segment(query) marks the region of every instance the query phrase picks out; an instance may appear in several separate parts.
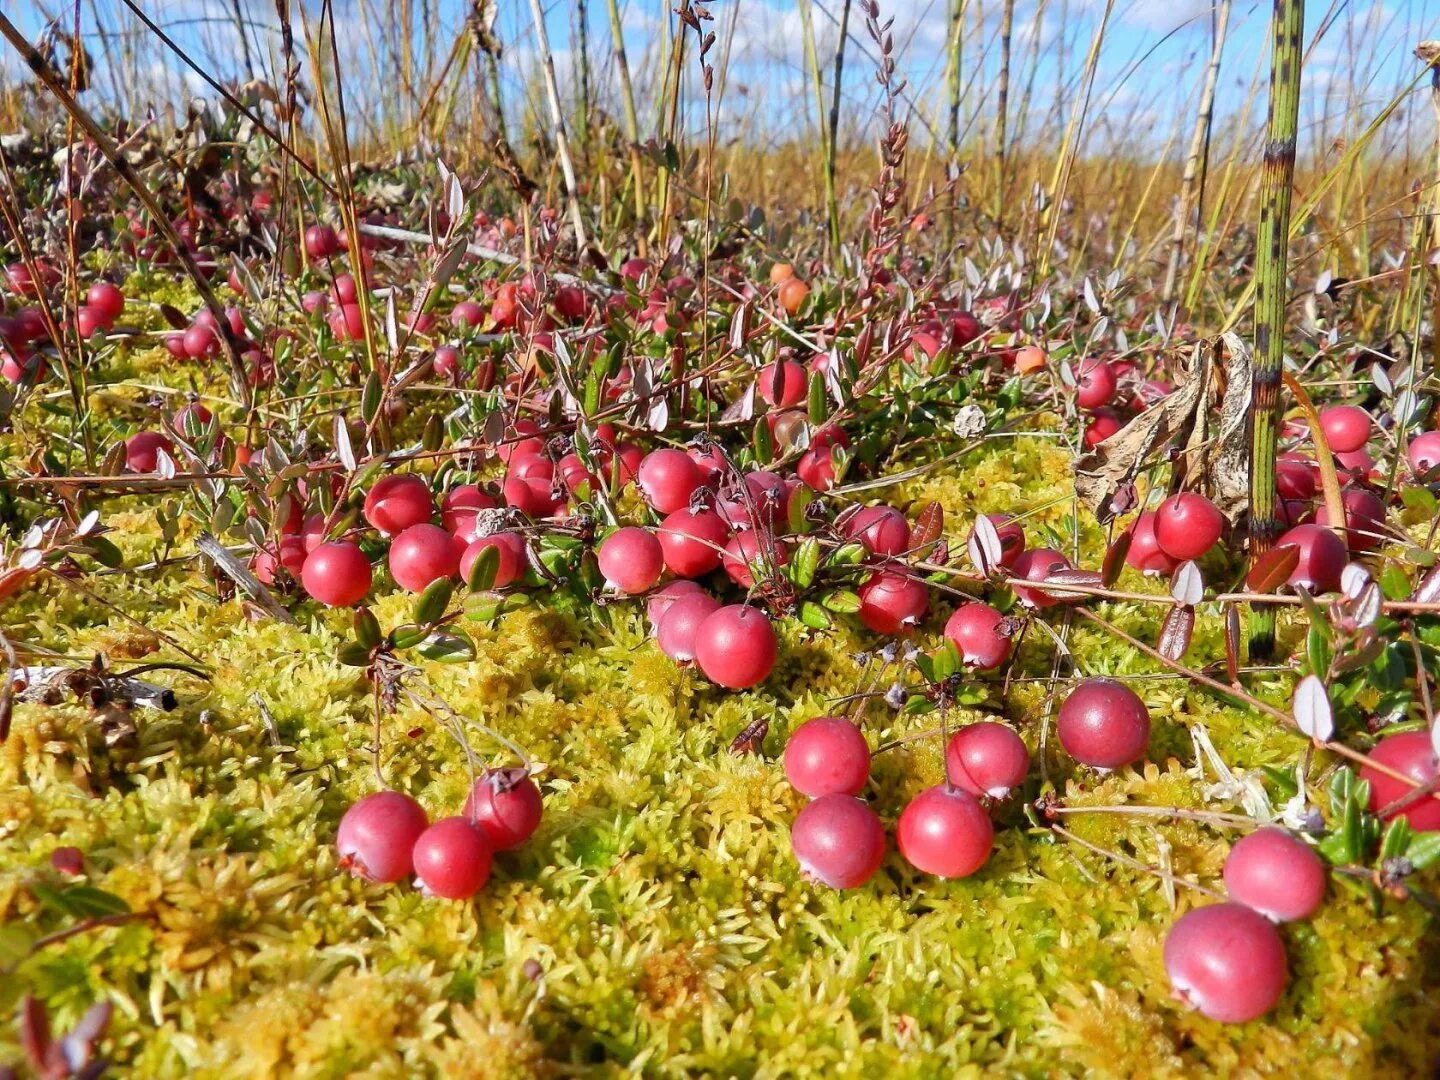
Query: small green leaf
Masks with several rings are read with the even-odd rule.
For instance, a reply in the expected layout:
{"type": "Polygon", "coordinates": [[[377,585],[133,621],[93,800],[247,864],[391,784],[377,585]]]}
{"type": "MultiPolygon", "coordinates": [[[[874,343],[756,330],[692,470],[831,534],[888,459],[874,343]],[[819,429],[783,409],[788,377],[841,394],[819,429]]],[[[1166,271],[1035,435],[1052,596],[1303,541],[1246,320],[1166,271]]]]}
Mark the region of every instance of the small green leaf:
{"type": "Polygon", "coordinates": [[[441,578],[434,581],[422,592],[415,605],[414,616],[416,623],[425,626],[433,625],[443,618],[453,594],[453,585],[449,578],[441,578]]]}
{"type": "Polygon", "coordinates": [[[753,445],[756,461],[761,465],[767,465],[774,459],[774,446],[773,437],[766,417],[761,417],[755,424],[753,432],[753,445]]]}
{"type": "Polygon", "coordinates": [[[1409,576],[1397,563],[1389,563],[1380,571],[1379,583],[1386,598],[1395,601],[1401,601],[1408,598],[1411,588],[1409,576]]]}
{"type": "Polygon", "coordinates": [[[864,560],[868,552],[861,543],[847,543],[834,551],[830,557],[831,563],[835,565],[860,565],[864,560]]]}
{"type": "Polygon", "coordinates": [[[815,491],[803,483],[796,486],[790,493],[787,509],[787,524],[789,532],[796,535],[802,535],[809,530],[810,524],[806,514],[807,508],[814,499],[815,491]]]}
{"type": "Polygon", "coordinates": [[[789,573],[792,581],[801,588],[807,588],[812,584],[819,565],[821,553],[818,541],[812,537],[807,537],[796,549],[789,567],[789,573]]]}
{"type": "Polygon", "coordinates": [[[47,907],[65,914],[81,918],[99,918],[128,913],[130,909],[128,903],[116,895],[88,885],[75,885],[59,888],[34,883],[30,889],[37,899],[47,907]]]}
{"type": "Polygon", "coordinates": [[[367,377],[362,391],[361,408],[362,416],[367,423],[373,423],[378,413],[381,402],[382,392],[381,382],[377,373],[373,371],[367,377]]]}
{"type": "Polygon", "coordinates": [[[88,553],[98,562],[109,569],[117,569],[123,566],[124,559],[123,554],[118,547],[105,537],[96,535],[87,537],[80,549],[88,553]]]}
{"type": "Polygon", "coordinates": [[[817,427],[822,426],[827,418],[828,411],[823,373],[816,371],[812,371],[809,381],[807,407],[809,419],[817,427]]]}
{"type": "Polygon", "coordinates": [[[1312,623],[1307,633],[1306,654],[1310,673],[1323,680],[1329,670],[1331,651],[1327,634],[1322,623],[1312,623]]]}
{"type": "Polygon", "coordinates": [[[936,707],[934,702],[922,695],[913,695],[906,702],[901,710],[902,714],[910,716],[921,715],[932,712],[936,707]]]}
{"type": "Polygon", "coordinates": [[[932,683],[937,682],[934,660],[929,654],[921,653],[915,657],[915,664],[927,682],[932,683]]]}
{"type": "Polygon", "coordinates": [[[1379,857],[1382,862],[1405,854],[1409,846],[1412,832],[1408,821],[1403,815],[1393,818],[1385,830],[1381,841],[1379,857]]]}
{"type": "Polygon", "coordinates": [[[474,660],[476,656],[476,648],[472,640],[462,631],[452,629],[444,631],[437,631],[429,636],[417,649],[419,653],[429,659],[445,663],[456,663],[474,660]]]}
{"type": "Polygon", "coordinates": [[[336,658],[338,662],[346,666],[365,668],[370,665],[371,649],[357,642],[346,642],[337,649],[336,658]]]}
{"type": "Polygon", "coordinates": [[[930,655],[932,664],[933,676],[931,680],[937,682],[947,679],[961,670],[961,657],[953,644],[947,640],[943,646],[930,655]]]}
{"type": "Polygon", "coordinates": [[[467,585],[472,592],[486,592],[492,588],[500,566],[501,556],[498,544],[490,544],[481,548],[471,567],[467,580],[467,585]]]}
{"type": "Polygon", "coordinates": [[[818,604],[807,600],[800,604],[798,614],[801,622],[808,627],[818,630],[825,630],[830,628],[833,623],[828,613],[818,604]]]}
{"type": "Polygon", "coordinates": [[[414,624],[404,624],[392,630],[389,636],[391,644],[395,649],[400,650],[412,648],[423,642],[429,633],[428,628],[414,624]]]}
{"type": "Polygon", "coordinates": [[[1440,832],[1433,832],[1414,833],[1411,837],[1404,853],[1405,857],[1417,871],[1425,871],[1440,861],[1440,832]]]}
{"type": "Polygon", "coordinates": [[[474,622],[491,623],[498,619],[505,609],[504,598],[494,594],[486,593],[474,593],[466,598],[463,605],[466,618],[474,622]]]}
{"type": "Polygon", "coordinates": [[[828,610],[839,613],[853,613],[858,611],[861,605],[860,599],[856,593],[849,590],[838,589],[830,592],[821,597],[820,602],[828,610]]]}
{"type": "Polygon", "coordinates": [[[380,644],[383,635],[377,619],[370,609],[362,606],[354,612],[354,628],[356,643],[368,650],[380,644]]]}

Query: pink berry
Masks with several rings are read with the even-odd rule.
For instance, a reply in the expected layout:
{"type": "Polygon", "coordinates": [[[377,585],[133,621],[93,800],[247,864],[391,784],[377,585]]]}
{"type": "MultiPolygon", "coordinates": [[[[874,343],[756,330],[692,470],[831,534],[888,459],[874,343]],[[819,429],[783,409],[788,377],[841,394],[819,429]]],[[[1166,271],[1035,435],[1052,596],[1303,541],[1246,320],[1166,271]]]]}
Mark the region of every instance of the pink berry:
{"type": "Polygon", "coordinates": [[[973,795],[949,784],[941,784],[924,790],[907,804],[896,825],[897,846],[904,857],[917,870],[943,878],[962,878],[974,873],[987,862],[993,849],[994,829],[988,815],[973,795]]]}
{"type": "Polygon", "coordinates": [[[82,305],[76,313],[76,329],[81,338],[88,339],[98,331],[109,329],[109,325],[98,310],[88,305],[82,305]]]}
{"type": "Polygon", "coordinates": [[[525,542],[518,533],[503,531],[473,540],[466,548],[459,560],[459,573],[462,580],[468,583],[475,562],[486,548],[495,547],[499,552],[499,560],[491,588],[500,589],[507,587],[523,574],[525,567],[525,542]]]}
{"type": "Polygon", "coordinates": [[[478,328],[485,322],[486,312],[483,306],[473,300],[465,300],[456,304],[451,312],[450,321],[456,327],[478,328]]]}
{"type": "Polygon", "coordinates": [[[283,536],[278,546],[278,555],[267,548],[257,551],[252,561],[252,570],[258,580],[268,586],[275,584],[277,568],[283,568],[296,582],[300,580],[308,553],[302,536],[283,536]]]}
{"type": "MultiPolygon", "coordinates": [[[[1015,578],[1033,582],[1044,582],[1055,572],[1072,568],[1070,562],[1057,551],[1047,548],[1025,549],[1015,560],[1012,571],[1015,578]]],[[[1061,599],[1038,589],[1018,585],[1012,579],[1011,586],[1016,596],[1024,605],[1038,609],[1051,607],[1062,603],[1061,599]]]]}
{"type": "Polygon", "coordinates": [[[1191,910],[1171,927],[1164,945],[1164,966],[1176,996],[1214,1021],[1243,1024],[1269,1012],[1279,1001],[1288,979],[1284,945],[1272,922],[1241,904],[1223,903],[1191,910]]]}
{"type": "Polygon", "coordinates": [[[331,292],[335,300],[342,305],[358,305],[358,286],[354,277],[348,273],[343,273],[336,276],[331,287],[331,292]]]}
{"type": "Polygon", "coordinates": [[[338,828],[336,841],[341,867],[368,881],[383,883],[393,883],[409,877],[414,871],[412,855],[416,842],[428,825],[426,813],[415,800],[399,792],[386,790],[366,796],[352,805],[343,816],[338,828]]]}
{"type": "Polygon", "coordinates": [[[1102,360],[1090,358],[1082,361],[1076,370],[1077,385],[1076,394],[1076,402],[1080,408],[1091,410],[1110,404],[1115,395],[1117,384],[1116,375],[1111,365],[1102,360]]]}
{"type": "Polygon", "coordinates": [[[788,780],[797,791],[811,798],[832,794],[858,795],[868,781],[870,768],[870,751],[866,739],[853,722],[840,717],[819,717],[803,723],[790,736],[784,749],[784,769],[788,780]]]}
{"type": "Polygon", "coordinates": [[[779,643],[769,618],[758,609],[741,605],[730,605],[718,609],[706,618],[697,631],[695,641],[695,660],[702,673],[713,682],[730,689],[744,689],[758,684],[770,674],[776,661],[779,643]]]}
{"type": "Polygon", "coordinates": [[[1125,562],[1142,573],[1169,576],[1180,563],[1161,549],[1156,538],[1154,513],[1146,511],[1138,515],[1127,530],[1130,540],[1125,562]]]}
{"type": "Polygon", "coordinates": [[[123,313],[125,305],[125,297],[118,287],[108,281],[100,281],[89,287],[85,304],[97,312],[107,327],[117,321],[123,313]]]}
{"type": "Polygon", "coordinates": [[[1005,617],[993,606],[978,601],[962,603],[945,623],[944,636],[955,645],[965,663],[981,670],[992,670],[1000,666],[1009,658],[1013,642],[1009,633],[1005,632],[1005,617]]]}
{"type": "Polygon", "coordinates": [[[458,349],[452,346],[440,346],[435,351],[432,362],[432,368],[435,374],[442,379],[453,380],[460,369],[460,353],[458,349]]]}
{"type": "Polygon", "coordinates": [[[756,573],[764,577],[788,562],[788,551],[785,545],[768,532],[761,532],[754,529],[736,533],[727,543],[721,557],[722,565],[727,575],[738,585],[746,589],[754,587],[756,573]]]}
{"type": "Polygon", "coordinates": [[[871,554],[882,556],[898,556],[907,551],[910,543],[910,529],[905,516],[891,506],[878,505],[863,508],[845,520],[843,526],[844,535],[849,539],[860,542],[871,554]]]}
{"type": "Polygon", "coordinates": [[[697,638],[700,628],[707,619],[721,607],[720,601],[702,591],[692,595],[681,596],[671,602],[656,623],[656,643],[664,654],[678,663],[688,663],[695,659],[697,638]]]}
{"type": "Polygon", "coordinates": [[[220,351],[220,341],[218,333],[212,326],[196,322],[183,333],[183,348],[186,356],[192,359],[206,359],[216,357],[220,351]]]}
{"type": "Polygon", "coordinates": [[[791,832],[792,849],[803,874],[837,889],[854,888],[864,884],[875,874],[884,858],[886,841],[884,828],[876,815],[864,802],[849,795],[834,793],[820,796],[805,806],[796,817],[791,832]]]}
{"type": "Polygon", "coordinates": [[[149,473],[155,471],[158,461],[158,452],[163,450],[173,458],[173,444],[162,433],[143,431],[137,433],[126,440],[126,465],[130,471],[138,473],[149,473]]]}
{"type": "Polygon", "coordinates": [[[503,494],[508,505],[532,517],[546,517],[554,514],[562,502],[555,493],[555,465],[549,458],[537,453],[516,453],[511,456],[503,486],[503,494]]]}
{"type": "MultiPolygon", "coordinates": [[[[1365,488],[1351,486],[1342,490],[1341,497],[1345,520],[1346,544],[1351,552],[1364,553],[1372,551],[1379,547],[1384,538],[1385,506],[1377,495],[1365,488]]],[[[1332,525],[1327,504],[1322,504],[1316,514],[1314,524],[1326,527],[1332,525]]]]}
{"type": "MultiPolygon", "coordinates": [[[[1370,760],[1423,784],[1431,781],[1437,776],[1437,762],[1428,732],[1413,731],[1389,736],[1381,740],[1368,756],[1370,760]]],[[[1370,810],[1377,812],[1412,792],[1414,787],[1372,767],[1366,766],[1361,769],[1361,778],[1370,784],[1370,810]]],[[[1421,832],[1440,831],[1440,796],[1432,794],[1418,799],[1400,811],[1386,815],[1387,819],[1403,815],[1413,830],[1421,832]]]]}
{"type": "Polygon", "coordinates": [[[494,498],[474,484],[460,484],[446,492],[441,501],[441,522],[445,529],[468,542],[473,542],[476,518],[479,511],[496,508],[497,504],[494,498]]]}
{"type": "Polygon", "coordinates": [[[310,258],[318,260],[334,256],[341,250],[339,238],[335,230],[329,226],[316,225],[306,228],[303,239],[305,248],[310,258]]]}
{"type": "Polygon", "coordinates": [[[801,456],[796,464],[796,473],[807,486],[818,492],[827,491],[836,485],[837,479],[835,454],[840,447],[832,445],[812,445],[801,456]]]}
{"type": "Polygon", "coordinates": [[[381,478],[367,493],[362,513],[369,524],[384,534],[393,536],[414,525],[430,522],[434,509],[429,485],[420,477],[409,473],[381,478]]]}
{"type": "Polygon", "coordinates": [[[1224,528],[1224,517],[1216,506],[1207,498],[1194,492],[1181,492],[1165,500],[1155,512],[1154,528],[1156,541],[1161,551],[1180,562],[1197,559],[1206,554],[1218,541],[1224,528]]]}
{"type": "Polygon", "coordinates": [[[463,809],[463,816],[485,832],[497,851],[513,850],[524,844],[538,828],[543,814],[543,800],[538,787],[524,768],[490,769],[475,781],[463,809]]]}
{"type": "Polygon", "coordinates": [[[694,578],[710,572],[719,565],[722,551],[727,539],[727,531],[723,521],[713,510],[692,511],[687,509],[681,509],[669,514],[662,522],[657,532],[667,567],[677,576],[694,578]]]}
{"type": "Polygon", "coordinates": [[[983,721],[964,726],[952,736],[946,750],[946,772],[948,781],[977,798],[985,796],[1002,800],[1024,782],[1029,770],[1029,753],[1020,737],[1006,725],[989,721],[983,721]]]}
{"type": "Polygon", "coordinates": [[[440,819],[423,832],[415,842],[413,856],[416,880],[428,894],[446,899],[465,900],[474,896],[486,883],[490,877],[494,846],[485,832],[462,816],[440,819]]]}
{"type": "Polygon", "coordinates": [[[617,530],[602,542],[597,553],[598,567],[608,584],[623,593],[636,594],[646,592],[657,584],[664,570],[664,554],[659,541],[646,529],[630,526],[617,530]]]}
{"type": "Polygon", "coordinates": [[[639,466],[637,482],[642,495],[650,506],[661,514],[669,514],[686,508],[693,493],[702,481],[702,472],[686,452],[677,449],[663,448],[648,453],[639,466]]]}
{"type": "Polygon", "coordinates": [[[1109,678],[1092,678],[1083,681],[1073,689],[1059,710],[1057,722],[1057,734],[1064,749],[1080,763],[1099,769],[1110,770],[1129,764],[1143,757],[1147,749],[1150,731],[1149,713],[1142,700],[1124,684],[1109,678]]]}
{"type": "Polygon", "coordinates": [[[1313,460],[1297,454],[1284,454],[1277,458],[1275,476],[1277,491],[1284,500],[1307,500],[1313,497],[1316,491],[1316,467],[1313,460]]]}
{"type": "Polygon", "coordinates": [[[336,541],[319,545],[307,555],[300,580],[306,592],[321,603],[332,607],[349,606],[361,600],[370,589],[372,577],[370,564],[357,544],[346,541],[336,541]]]}
{"type": "Polygon", "coordinates": [[[924,616],[928,607],[928,589],[924,582],[906,572],[882,570],[872,574],[859,590],[860,606],[858,613],[861,622],[873,632],[885,635],[895,635],[914,628],[924,616]]]}
{"type": "Polygon", "coordinates": [[[1326,890],[1325,866],[1313,849],[1284,829],[1267,827],[1251,832],[1233,846],[1224,865],[1223,876],[1231,900],[1252,908],[1276,923],[1308,918],[1319,908],[1326,890]]]}
{"type": "Polygon", "coordinates": [[[1288,584],[1294,587],[1303,587],[1312,594],[1338,590],[1341,574],[1346,564],[1348,556],[1345,544],[1329,529],[1316,524],[1304,524],[1292,528],[1280,536],[1276,542],[1276,546],[1293,546],[1299,549],[1299,560],[1288,578],[1288,584]]]}
{"type": "Polygon", "coordinates": [[[1320,424],[1330,448],[1334,453],[1351,453],[1361,450],[1370,439],[1373,424],[1368,413],[1362,408],[1351,405],[1340,405],[1326,408],[1320,412],[1320,424]]]}
{"type": "Polygon", "coordinates": [[[361,341],[365,335],[365,325],[363,309],[356,303],[343,303],[330,311],[327,317],[327,321],[332,333],[339,341],[361,341]]]}
{"type": "Polygon", "coordinates": [[[769,364],[761,370],[757,382],[758,391],[762,399],[772,406],[786,408],[797,405],[806,399],[808,390],[806,369],[800,363],[791,360],[769,364]]]}
{"type": "Polygon", "coordinates": [[[1440,465],[1440,430],[1425,432],[1411,440],[1407,447],[1407,459],[1416,475],[1424,478],[1440,465]]]}
{"type": "Polygon", "coordinates": [[[1106,405],[1089,412],[1083,434],[1083,440],[1086,447],[1092,449],[1118,432],[1123,427],[1123,422],[1116,411],[1106,405]]]}
{"type": "Polygon", "coordinates": [[[704,588],[697,582],[687,579],[682,579],[671,582],[650,595],[647,601],[647,617],[651,624],[652,635],[658,631],[658,624],[668,610],[681,599],[687,596],[706,595],[704,588]]]}
{"type": "Polygon", "coordinates": [[[422,592],[435,581],[457,575],[461,552],[454,537],[439,526],[427,523],[420,523],[406,528],[395,537],[389,550],[388,563],[394,581],[407,591],[414,593],[422,592]]]}

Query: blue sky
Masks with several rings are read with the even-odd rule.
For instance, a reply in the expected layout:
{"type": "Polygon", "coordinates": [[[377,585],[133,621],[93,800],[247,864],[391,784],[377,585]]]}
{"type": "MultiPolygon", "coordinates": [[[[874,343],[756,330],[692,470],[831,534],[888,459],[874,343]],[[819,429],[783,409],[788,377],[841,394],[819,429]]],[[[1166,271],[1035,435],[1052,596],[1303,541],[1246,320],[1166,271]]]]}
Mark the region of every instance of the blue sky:
{"type": "MultiPolygon", "coordinates": [[[[1100,55],[1089,117],[1090,136],[1154,152],[1183,144],[1210,41],[1212,5],[1204,0],[1116,0],[1100,55]]],[[[1318,150],[1350,136],[1414,77],[1419,67],[1409,54],[1418,40],[1439,33],[1440,0],[1369,3],[1330,0],[1307,3],[1307,42],[1328,21],[1327,31],[1312,46],[1306,73],[1302,139],[1318,150]]],[[[720,110],[721,133],[779,142],[813,126],[816,110],[806,81],[796,0],[716,0],[710,6],[717,34],[716,59],[728,46],[731,68],[720,110]]],[[[1092,39],[1104,12],[1104,0],[1015,0],[1010,131],[1056,130],[1063,123],[1092,39]]],[[[882,14],[895,14],[896,58],[911,84],[907,105],[916,132],[942,120],[949,0],[882,0],[882,14]]],[[[1258,123],[1264,111],[1262,66],[1268,50],[1269,3],[1235,2],[1218,97],[1220,117],[1258,123]]],[[[243,70],[233,25],[234,0],[147,0],[141,4],[215,75],[232,78],[243,70]]],[[[384,20],[388,0],[335,0],[345,66],[361,118],[379,111],[384,82],[362,77],[403,34],[384,20]]],[[[181,100],[187,79],[156,42],[147,39],[119,0],[85,0],[87,32],[134,33],[135,59],[121,81],[159,104],[181,100]]],[[[984,131],[993,123],[1001,1],[967,0],[963,116],[966,129],[984,131]]],[[[620,0],[626,43],[641,105],[642,126],[654,130],[646,105],[659,70],[658,33],[669,23],[666,0],[620,0]]],[[[508,104],[518,111],[535,85],[536,41],[529,0],[499,0],[496,30],[507,48],[501,71],[508,104]]],[[[869,43],[857,10],[853,14],[843,93],[843,135],[861,139],[878,103],[869,43]]],[[[576,0],[548,0],[547,32],[567,96],[579,78],[576,0]]],[[[592,84],[602,103],[616,103],[606,0],[588,0],[588,31],[592,84]]],[[[238,0],[247,17],[253,61],[262,72],[273,69],[275,14],[272,0],[238,0]]],[[[1433,132],[1427,89],[1414,93],[1386,130],[1390,145],[1421,145],[1433,132]]],[[[814,0],[814,21],[828,78],[841,0],[814,0]]],[[[437,70],[467,7],[459,0],[431,0],[443,28],[433,45],[437,70]]],[[[24,30],[37,32],[47,14],[74,8],[64,0],[19,0],[13,7],[24,30]]],[[[689,61],[686,124],[693,135],[704,127],[694,63],[689,61]]],[[[0,77],[16,76],[13,56],[0,61],[0,77]]],[[[307,12],[319,12],[318,0],[305,0],[307,12]]],[[[421,50],[427,43],[414,33],[411,44],[421,50]]]]}

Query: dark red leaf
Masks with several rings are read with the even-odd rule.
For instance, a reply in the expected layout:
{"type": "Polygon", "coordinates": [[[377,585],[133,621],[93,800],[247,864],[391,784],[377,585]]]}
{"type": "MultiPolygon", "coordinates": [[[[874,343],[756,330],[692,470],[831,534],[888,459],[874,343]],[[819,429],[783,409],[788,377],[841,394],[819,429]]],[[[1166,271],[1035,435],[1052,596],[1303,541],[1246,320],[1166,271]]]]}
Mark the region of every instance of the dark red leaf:
{"type": "Polygon", "coordinates": [[[1247,585],[1251,591],[1259,593],[1269,593],[1275,591],[1286,582],[1298,564],[1301,550],[1295,545],[1282,545],[1267,552],[1255,561],[1246,578],[1247,585]]]}
{"type": "Polygon", "coordinates": [[[1195,613],[1193,608],[1177,604],[1168,613],[1162,625],[1157,650],[1166,658],[1177,661],[1182,658],[1190,646],[1195,623],[1195,613]]]}
{"type": "Polygon", "coordinates": [[[1101,578],[1103,585],[1108,588],[1112,587],[1118,579],[1124,567],[1126,558],[1131,545],[1132,533],[1127,530],[1120,533],[1110,545],[1107,551],[1102,565],[1101,578]]]}
{"type": "Polygon", "coordinates": [[[173,329],[183,331],[189,327],[190,322],[183,313],[173,306],[167,303],[161,303],[158,308],[167,322],[173,329]]]}
{"type": "Polygon", "coordinates": [[[35,997],[27,995],[22,1002],[19,1029],[20,1042],[24,1051],[37,1071],[43,1074],[47,1067],[47,1061],[52,1041],[49,1021],[45,1006],[35,997]]]}
{"type": "Polygon", "coordinates": [[[730,753],[734,755],[758,754],[762,743],[768,732],[770,724],[769,719],[762,717],[753,722],[741,731],[730,744],[730,753]]]}
{"type": "Polygon", "coordinates": [[[911,547],[918,550],[927,546],[939,538],[943,530],[944,518],[943,508],[939,502],[931,501],[918,514],[910,535],[911,547]]]}

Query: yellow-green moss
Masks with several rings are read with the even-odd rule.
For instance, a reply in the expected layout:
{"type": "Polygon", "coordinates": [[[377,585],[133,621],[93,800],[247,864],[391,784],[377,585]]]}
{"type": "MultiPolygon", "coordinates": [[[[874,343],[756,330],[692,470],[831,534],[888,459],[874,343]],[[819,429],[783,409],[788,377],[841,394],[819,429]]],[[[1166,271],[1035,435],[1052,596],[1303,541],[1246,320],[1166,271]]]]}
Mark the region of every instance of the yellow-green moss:
{"type": "MultiPolygon", "coordinates": [[[[104,752],[80,709],[21,706],[0,756],[0,931],[49,934],[73,921],[38,906],[26,884],[50,877],[48,854],[65,844],[85,851],[89,882],[118,895],[145,918],[43,947],[0,983],[0,1012],[11,1016],[22,993],[40,994],[64,1024],[101,996],[117,1003],[112,1052],[133,1076],[530,1076],[646,1074],[731,1076],[1226,1075],[1419,1076],[1440,1052],[1440,973],[1421,909],[1393,903],[1377,916],[1361,897],[1338,890],[1311,923],[1285,928],[1294,984],[1270,1020],[1235,1029],[1214,1025],[1170,1000],[1159,949],[1173,914],[1161,883],[1031,829],[1011,807],[989,866],[968,881],[942,882],[911,875],[894,855],[871,886],[841,894],[802,881],[789,852],[788,826],[800,804],[775,763],[788,731],[855,687],[864,635],[848,628],[817,636],[786,628],[778,669],[757,693],[723,694],[660,656],[635,606],[612,606],[583,621],[538,608],[476,630],[478,660],[424,672],[433,694],[520,742],[545,766],[546,819],[530,844],[497,860],[495,879],[472,906],[427,899],[408,887],[369,886],[339,871],[331,842],[344,807],[372,788],[370,699],[355,671],[332,659],[347,614],[299,608],[300,626],[245,621],[238,606],[208,603],[189,568],[92,578],[87,585],[146,624],[142,630],[55,581],[35,588],[4,611],[6,632],[73,654],[180,656],[159,634],[202,655],[215,673],[210,684],[170,675],[183,703],[173,714],[144,714],[134,750],[104,752]],[[761,757],[730,756],[730,738],[758,716],[772,721],[761,757]]],[[[1150,765],[1094,781],[1049,746],[1043,764],[1070,802],[1200,804],[1188,727],[1200,722],[1234,768],[1291,763],[1300,747],[1291,734],[1165,677],[1136,682],[1156,718],[1150,765]]],[[[976,512],[1049,506],[1032,520],[1059,523],[1069,511],[1064,451],[1038,436],[991,444],[953,471],[923,475],[890,495],[908,506],[939,499],[957,528],[976,512]]],[[[384,723],[385,781],[420,798],[433,815],[457,812],[468,783],[464,753],[437,724],[407,705],[384,723]]],[[[1178,871],[1215,881],[1226,839],[1195,823],[1095,814],[1068,820],[1082,837],[1156,860],[1163,835],[1178,871]]],[[[880,757],[872,800],[885,819],[941,772],[934,738],[880,757]]],[[[1081,672],[1157,675],[1145,658],[1077,622],[1067,636],[1081,672]]],[[[136,499],[108,517],[130,562],[157,548],[153,518],[136,499]]],[[[1047,713],[1043,681],[1017,681],[1006,706],[1034,749],[1047,713]]],[[[1106,617],[1145,638],[1154,636],[1153,608],[1106,604],[1106,617]]],[[[875,743],[928,725],[876,709],[868,717],[875,743]]],[[[1048,676],[1054,644],[1032,632],[1019,675],[1048,676]]],[[[1202,619],[1195,655],[1221,655],[1220,626],[1202,619]]],[[[403,621],[409,601],[395,594],[374,604],[383,624],[403,621]]],[[[0,1028],[0,1061],[17,1056],[9,1026],[0,1028]]],[[[1153,588],[1127,573],[1125,588],[1153,588]]]]}

